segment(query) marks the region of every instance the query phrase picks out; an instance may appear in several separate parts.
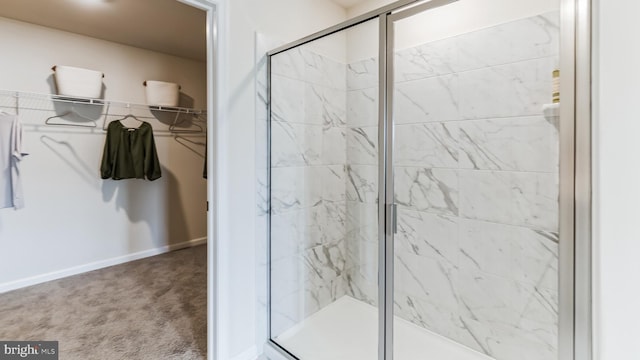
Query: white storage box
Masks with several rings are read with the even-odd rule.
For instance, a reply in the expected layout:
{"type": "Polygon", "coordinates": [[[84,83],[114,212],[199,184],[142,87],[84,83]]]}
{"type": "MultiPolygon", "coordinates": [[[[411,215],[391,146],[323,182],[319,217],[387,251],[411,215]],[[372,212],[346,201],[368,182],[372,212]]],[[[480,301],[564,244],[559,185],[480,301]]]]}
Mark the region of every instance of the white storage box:
{"type": "Polygon", "coordinates": [[[104,76],[102,72],[98,71],[75,67],[67,66],[54,66],[52,69],[55,73],[56,86],[58,95],[66,96],[76,98],[100,98],[102,93],[102,80],[104,76]]]}
{"type": "Polygon", "coordinates": [[[167,82],[151,80],[148,80],[143,83],[146,87],[146,96],[147,104],[151,106],[158,106],[177,107],[179,104],[179,97],[180,87],[178,84],[167,82]]]}

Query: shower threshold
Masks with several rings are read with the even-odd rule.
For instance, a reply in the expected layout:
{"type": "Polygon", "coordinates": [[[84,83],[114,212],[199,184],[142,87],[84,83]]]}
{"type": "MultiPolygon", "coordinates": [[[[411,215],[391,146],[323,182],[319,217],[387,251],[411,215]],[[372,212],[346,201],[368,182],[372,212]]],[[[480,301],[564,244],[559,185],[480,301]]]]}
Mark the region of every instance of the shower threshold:
{"type": "MultiPolygon", "coordinates": [[[[374,360],[378,358],[378,308],[348,296],[342,297],[275,338],[275,342],[302,360],[374,360]]],[[[394,360],[492,360],[494,359],[403,319],[395,317],[394,324],[394,360]]]]}

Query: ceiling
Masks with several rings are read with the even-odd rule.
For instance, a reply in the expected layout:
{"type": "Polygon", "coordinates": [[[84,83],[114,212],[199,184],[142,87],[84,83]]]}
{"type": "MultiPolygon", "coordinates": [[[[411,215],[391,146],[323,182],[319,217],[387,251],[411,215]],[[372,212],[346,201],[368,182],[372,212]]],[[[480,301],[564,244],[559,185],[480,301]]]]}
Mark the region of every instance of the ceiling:
{"type": "Polygon", "coordinates": [[[201,61],[206,61],[206,12],[181,3],[176,0],[0,0],[0,16],[119,43],[201,61]]]}

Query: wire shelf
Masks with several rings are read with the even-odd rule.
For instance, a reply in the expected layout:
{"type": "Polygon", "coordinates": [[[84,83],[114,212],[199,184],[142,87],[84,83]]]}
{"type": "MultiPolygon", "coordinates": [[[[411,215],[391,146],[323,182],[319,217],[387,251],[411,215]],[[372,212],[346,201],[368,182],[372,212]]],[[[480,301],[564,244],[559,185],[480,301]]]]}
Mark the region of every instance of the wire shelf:
{"type": "Polygon", "coordinates": [[[169,125],[168,132],[173,134],[184,133],[203,133],[206,126],[206,110],[180,107],[157,106],[135,103],[89,98],[79,98],[50,94],[5,90],[0,89],[0,110],[11,110],[18,114],[23,110],[52,112],[57,114],[46,119],[44,125],[51,125],[81,127],[101,127],[95,122],[102,118],[102,130],[106,130],[107,124],[119,117],[133,117],[137,119],[143,119],[158,120],[169,125]],[[83,123],[71,122],[51,123],[50,120],[57,118],[64,118],[72,113],[88,122],[83,123]],[[197,129],[182,128],[186,124],[193,124],[197,129]]]}
{"type": "Polygon", "coordinates": [[[206,115],[206,110],[180,107],[157,106],[145,104],[89,98],[73,98],[59,95],[6,90],[0,90],[0,96],[3,98],[0,102],[0,106],[9,108],[14,107],[22,109],[50,111],[55,110],[51,104],[53,102],[74,105],[83,105],[106,106],[110,108],[141,109],[145,109],[153,111],[157,111],[175,113],[201,115],[206,115]]]}

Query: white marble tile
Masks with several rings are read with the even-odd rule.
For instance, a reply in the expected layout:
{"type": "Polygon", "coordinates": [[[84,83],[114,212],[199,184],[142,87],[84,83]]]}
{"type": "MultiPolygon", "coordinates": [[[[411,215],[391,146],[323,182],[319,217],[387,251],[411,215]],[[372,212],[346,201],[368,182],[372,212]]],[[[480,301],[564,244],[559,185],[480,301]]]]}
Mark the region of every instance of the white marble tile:
{"type": "Polygon", "coordinates": [[[445,39],[410,48],[396,51],[394,69],[395,67],[395,82],[401,82],[454,73],[458,62],[458,50],[457,45],[454,39],[445,39]]]}
{"type": "Polygon", "coordinates": [[[514,173],[513,178],[512,187],[515,201],[513,210],[518,217],[519,221],[516,225],[521,225],[554,232],[558,232],[559,213],[558,209],[559,203],[559,181],[558,174],[536,173],[514,173]]]}
{"type": "Polygon", "coordinates": [[[530,301],[524,311],[518,326],[526,338],[543,343],[548,347],[552,349],[557,349],[558,343],[558,295],[556,291],[536,288],[530,301]]]}
{"type": "Polygon", "coordinates": [[[459,94],[462,90],[457,74],[452,74],[406,82],[396,83],[394,89],[394,119],[396,124],[421,123],[427,122],[457,120],[460,119],[460,104],[459,94]]]}
{"type": "Polygon", "coordinates": [[[306,85],[303,81],[288,78],[283,76],[273,75],[271,82],[271,93],[272,91],[271,102],[272,120],[293,123],[305,123],[305,101],[306,85]]]}
{"type": "Polygon", "coordinates": [[[516,216],[513,213],[512,177],[512,173],[504,172],[480,171],[460,171],[459,175],[460,205],[460,216],[465,218],[491,221],[504,224],[513,224],[517,222],[516,216]]]}
{"type": "Polygon", "coordinates": [[[262,168],[256,168],[256,216],[265,216],[268,212],[268,197],[269,195],[267,183],[268,177],[267,170],[262,168]]]}
{"type": "Polygon", "coordinates": [[[558,279],[558,242],[557,234],[548,232],[520,227],[473,220],[460,219],[460,264],[465,267],[521,283],[540,288],[556,290],[558,279]]]}
{"type": "Polygon", "coordinates": [[[301,180],[303,183],[303,196],[302,207],[305,208],[319,206],[322,202],[324,193],[327,186],[325,183],[325,175],[328,171],[327,166],[311,166],[303,168],[304,176],[301,180]]]}
{"type": "Polygon", "coordinates": [[[559,278],[558,265],[558,236],[557,232],[552,232],[518,227],[514,227],[511,245],[511,269],[513,278],[518,282],[531,284],[540,289],[545,289],[553,291],[557,291],[559,278]]]}
{"type": "Polygon", "coordinates": [[[376,203],[378,195],[378,166],[362,165],[347,165],[347,200],[368,203],[376,203]]]}
{"type": "Polygon", "coordinates": [[[378,241],[379,237],[379,231],[377,225],[373,225],[369,226],[364,225],[354,229],[347,231],[347,238],[350,240],[367,242],[378,241]]]}
{"type": "Polygon", "coordinates": [[[544,24],[543,26],[550,31],[550,35],[552,39],[550,46],[550,54],[553,56],[558,56],[560,53],[560,26],[561,22],[560,17],[560,11],[551,11],[546,13],[539,15],[536,20],[544,24]]]}
{"type": "Polygon", "coordinates": [[[458,307],[458,300],[454,285],[457,270],[453,267],[443,262],[426,257],[424,257],[413,254],[401,252],[396,254],[394,267],[395,269],[395,286],[397,290],[425,300],[442,309],[457,311],[458,307]]]}
{"type": "Polygon", "coordinates": [[[320,242],[323,244],[344,243],[346,240],[346,224],[347,220],[346,209],[346,202],[342,201],[335,202],[325,201],[321,206],[322,226],[320,229],[320,242]]]}
{"type": "Polygon", "coordinates": [[[346,294],[346,287],[344,277],[341,276],[319,284],[310,284],[305,290],[305,307],[304,311],[305,317],[309,317],[318,311],[334,302],[338,299],[346,294]]]}
{"type": "Polygon", "coordinates": [[[273,303],[277,303],[282,299],[292,294],[295,294],[299,292],[303,289],[304,281],[305,263],[304,258],[297,254],[295,255],[272,261],[270,267],[271,285],[272,283],[271,298],[273,303]]]}
{"type": "MultiPolygon", "coordinates": [[[[340,90],[318,85],[307,84],[305,88],[305,98],[304,102],[305,110],[305,123],[320,125],[327,127],[334,126],[344,126],[346,123],[347,110],[346,112],[346,91],[340,90]]],[[[300,96],[296,94],[291,96],[300,96]]]]}
{"type": "Polygon", "coordinates": [[[488,323],[471,318],[462,317],[461,320],[473,335],[481,346],[483,352],[496,359],[503,360],[521,359],[528,360],[555,360],[558,358],[557,349],[542,342],[534,341],[529,340],[523,332],[517,329],[486,325],[488,323]]]}
{"type": "Polygon", "coordinates": [[[308,207],[300,211],[299,210],[298,222],[298,226],[300,234],[296,243],[299,250],[301,252],[314,248],[322,244],[323,240],[323,232],[327,224],[324,209],[321,203],[313,207],[308,207]]]}
{"type": "Polygon", "coordinates": [[[347,160],[349,164],[360,165],[378,165],[378,127],[353,127],[347,128],[347,160]]]}
{"type": "Polygon", "coordinates": [[[306,82],[318,85],[327,86],[337,89],[346,90],[346,65],[317,53],[308,46],[301,46],[272,56],[272,74],[287,77],[291,79],[302,80],[306,82]]]}
{"type": "Polygon", "coordinates": [[[304,301],[305,295],[304,290],[299,290],[301,291],[283,297],[283,298],[271,302],[271,331],[273,338],[278,336],[297,324],[305,318],[304,313],[304,301]]]}
{"type": "Polygon", "coordinates": [[[364,241],[356,239],[348,239],[345,244],[348,262],[347,267],[357,267],[361,277],[367,282],[377,284],[378,274],[378,257],[379,245],[377,241],[364,241]]]}
{"type": "Polygon", "coordinates": [[[439,123],[413,124],[403,124],[395,126],[394,161],[395,164],[401,166],[418,166],[431,168],[435,167],[458,168],[458,145],[456,139],[458,133],[457,128],[457,123],[438,122],[439,123]]]}
{"type": "Polygon", "coordinates": [[[542,230],[557,231],[558,225],[558,182],[556,174],[483,171],[461,170],[459,178],[460,186],[460,215],[465,218],[483,220],[506,224],[537,228],[542,230]]]}
{"type": "Polygon", "coordinates": [[[273,168],[271,172],[271,207],[274,214],[302,209],[305,204],[305,172],[303,167],[284,167],[282,168],[273,168]]]}
{"type": "Polygon", "coordinates": [[[305,246],[306,239],[304,238],[307,224],[303,222],[307,210],[299,210],[276,214],[271,215],[271,241],[270,245],[271,253],[271,261],[274,262],[286,258],[290,258],[296,256],[305,246]]]}
{"type": "Polygon", "coordinates": [[[522,285],[514,281],[478,271],[478,269],[463,262],[456,273],[455,282],[455,291],[460,304],[459,310],[463,316],[475,319],[494,326],[506,326],[515,327],[518,323],[521,315],[530,300],[532,293],[531,287],[522,285]]]}
{"type": "Polygon", "coordinates": [[[304,199],[303,206],[308,207],[320,205],[322,201],[346,201],[346,173],[344,165],[327,165],[325,166],[304,167],[304,171],[305,175],[304,180],[304,199]]]}
{"type": "Polygon", "coordinates": [[[375,282],[368,281],[362,274],[358,265],[347,270],[345,279],[346,293],[357,299],[368,303],[374,306],[377,306],[378,300],[378,288],[377,281],[375,282]]]}
{"type": "Polygon", "coordinates": [[[304,306],[304,310],[305,316],[308,316],[334,301],[346,293],[346,288],[344,279],[345,267],[345,256],[344,241],[335,243],[325,244],[306,250],[303,255],[304,263],[304,268],[301,274],[305,293],[304,306]]]}
{"type": "Polygon", "coordinates": [[[282,52],[271,57],[271,68],[272,74],[288,77],[294,79],[303,80],[305,77],[305,63],[302,54],[302,49],[299,47],[282,52]]]}
{"type": "Polygon", "coordinates": [[[551,102],[551,85],[553,65],[553,60],[549,58],[542,58],[465,72],[459,74],[460,98],[459,96],[460,113],[463,119],[479,119],[499,117],[508,117],[534,115],[542,115],[542,105],[551,102]]]}
{"type": "Polygon", "coordinates": [[[335,127],[326,127],[323,129],[322,142],[322,164],[327,165],[341,165],[347,163],[347,129],[343,127],[335,127]]]}
{"type": "Polygon", "coordinates": [[[404,209],[398,209],[397,232],[395,238],[395,244],[396,252],[405,252],[438,260],[453,266],[456,266],[458,262],[458,218],[452,217],[444,216],[404,209]]]}
{"type": "Polygon", "coordinates": [[[322,137],[323,131],[322,126],[305,125],[274,121],[271,128],[272,132],[271,151],[272,160],[271,167],[302,166],[319,165],[322,161],[321,154],[322,156],[323,141],[322,137]]]}
{"type": "MultiPolygon", "coordinates": [[[[258,34],[256,41],[257,56],[256,63],[256,98],[255,121],[255,147],[256,169],[256,216],[263,217],[260,221],[264,221],[264,217],[267,213],[268,194],[267,181],[268,145],[268,115],[267,92],[267,59],[262,50],[266,48],[268,41],[258,34]]],[[[266,240],[262,232],[256,232],[257,237],[262,237],[261,244],[266,244],[266,240]]]]}
{"type": "Polygon", "coordinates": [[[514,261],[512,252],[513,248],[513,243],[518,240],[514,238],[515,234],[514,227],[512,226],[473,220],[459,219],[460,233],[459,242],[460,252],[459,259],[461,265],[468,269],[473,269],[477,271],[515,281],[516,277],[514,276],[512,266],[514,261]]]}
{"type": "Polygon", "coordinates": [[[367,88],[369,89],[357,90],[351,90],[347,92],[347,123],[348,127],[356,127],[377,126],[378,122],[378,88],[367,88]]]}
{"type": "Polygon", "coordinates": [[[437,306],[432,302],[396,290],[394,294],[394,314],[399,317],[454,341],[478,351],[482,352],[482,349],[460,319],[458,312],[454,310],[437,306]]]}
{"type": "Polygon", "coordinates": [[[434,169],[414,167],[402,167],[396,166],[394,169],[394,181],[396,202],[402,207],[412,210],[428,212],[445,215],[458,215],[458,174],[456,170],[442,169],[434,169]]]}
{"type": "MultiPolygon", "coordinates": [[[[366,245],[377,244],[379,240],[378,225],[378,213],[377,204],[367,203],[363,203],[355,201],[347,201],[346,207],[347,211],[346,236],[347,249],[359,249],[366,245]]],[[[360,253],[353,250],[350,254],[351,264],[358,264],[363,261],[372,260],[368,257],[360,258],[360,253]]]]}
{"type": "MultiPolygon", "coordinates": [[[[377,229],[378,223],[378,205],[375,203],[365,203],[358,201],[347,201],[347,231],[368,227],[377,229]]],[[[363,239],[367,241],[377,241],[377,236],[371,238],[363,239]]]]}
{"type": "Polygon", "coordinates": [[[555,55],[559,53],[559,14],[556,12],[543,15],[531,17],[514,21],[485,29],[468,33],[455,38],[456,45],[460,53],[460,62],[455,70],[463,71],[510,63],[555,55]]]}
{"type": "Polygon", "coordinates": [[[543,116],[527,117],[464,121],[458,123],[458,135],[460,150],[460,167],[487,170],[503,170],[549,172],[555,172],[558,168],[558,161],[559,145],[557,128],[543,116]]]}
{"type": "Polygon", "coordinates": [[[323,167],[322,179],[323,183],[322,199],[326,201],[331,201],[335,202],[340,201],[346,201],[347,198],[346,193],[346,185],[347,177],[345,165],[332,165],[323,167]]]}
{"type": "Polygon", "coordinates": [[[346,66],[334,60],[319,54],[310,49],[308,45],[301,50],[302,58],[304,65],[304,80],[312,84],[320,85],[334,88],[335,89],[345,90],[347,81],[346,74],[346,66]]]}
{"type": "Polygon", "coordinates": [[[338,243],[324,244],[308,250],[304,254],[304,264],[305,268],[303,272],[303,276],[306,288],[313,290],[313,285],[317,286],[326,284],[344,274],[345,264],[344,244],[341,242],[338,243]]]}
{"type": "Polygon", "coordinates": [[[377,88],[379,85],[379,67],[377,58],[371,58],[348,64],[346,69],[347,75],[347,90],[358,90],[370,88],[377,88]]]}

